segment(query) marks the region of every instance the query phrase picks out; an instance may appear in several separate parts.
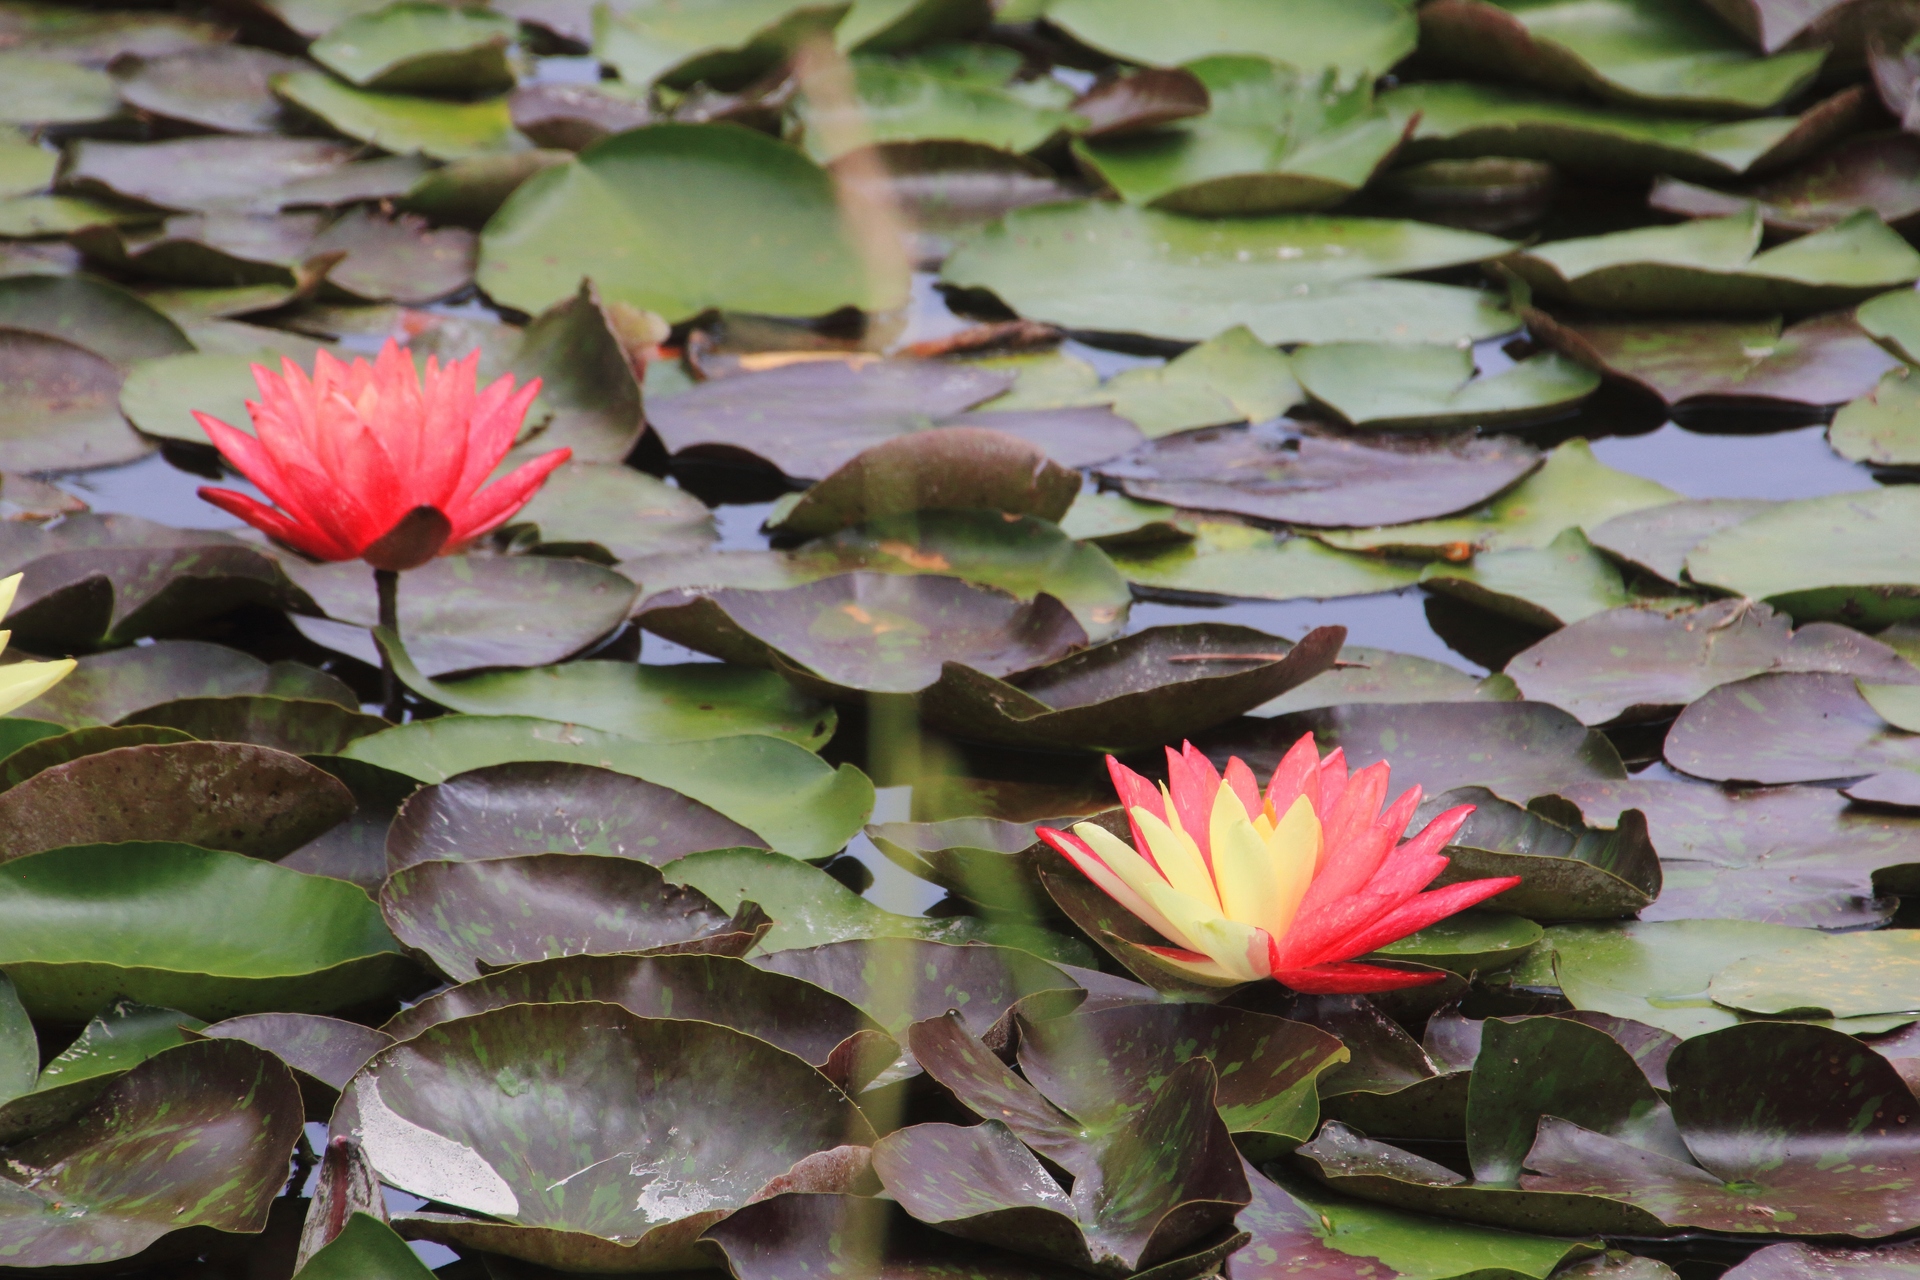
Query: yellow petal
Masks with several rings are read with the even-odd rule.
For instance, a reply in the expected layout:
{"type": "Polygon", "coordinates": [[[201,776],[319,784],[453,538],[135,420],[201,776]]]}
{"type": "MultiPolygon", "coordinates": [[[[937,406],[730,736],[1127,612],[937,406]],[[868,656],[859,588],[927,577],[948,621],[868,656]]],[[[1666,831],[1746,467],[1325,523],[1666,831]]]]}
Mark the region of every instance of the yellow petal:
{"type": "Polygon", "coordinates": [[[1185,949],[1211,953],[1200,939],[1200,933],[1222,919],[1215,905],[1199,901],[1176,890],[1125,842],[1091,824],[1081,824],[1075,829],[1125,881],[1128,886],[1143,897],[1158,916],[1158,921],[1144,913],[1140,915],[1171,941],[1185,949]],[[1102,832],[1102,840],[1079,828],[1088,827],[1102,832]]]}
{"type": "Polygon", "coordinates": [[[1197,922],[1192,932],[1196,950],[1205,954],[1224,972],[1241,981],[1253,981],[1270,976],[1267,945],[1255,928],[1221,917],[1215,917],[1209,920],[1197,922]]]}
{"type": "Polygon", "coordinates": [[[1229,919],[1250,926],[1265,926],[1280,909],[1280,881],[1270,863],[1270,847],[1229,787],[1223,785],[1216,797],[1210,816],[1210,844],[1223,914],[1229,919]]]}
{"type": "Polygon", "coordinates": [[[39,697],[67,676],[77,666],[73,659],[49,662],[23,662],[0,666],[0,714],[5,714],[39,697]]]}
{"type": "Polygon", "coordinates": [[[1268,863],[1274,886],[1267,915],[1257,921],[1276,939],[1284,938],[1312,881],[1323,852],[1323,830],[1311,803],[1304,796],[1297,799],[1266,841],[1268,863]]]}
{"type": "Polygon", "coordinates": [[[1184,960],[1156,952],[1153,956],[1153,962],[1179,971],[1196,982],[1211,986],[1235,986],[1249,980],[1209,959],[1184,960]]]}
{"type": "Polygon", "coordinates": [[[18,589],[23,577],[23,573],[16,573],[0,581],[0,617],[4,617],[10,611],[18,589]]]}
{"type": "Polygon", "coordinates": [[[1153,902],[1151,894],[1165,887],[1165,882],[1126,842],[1096,824],[1084,822],[1075,825],[1072,832],[1088,844],[1105,864],[1106,868],[1082,868],[1099,887],[1123,907],[1168,939],[1187,949],[1192,949],[1185,937],[1153,902]]]}
{"type": "Polygon", "coordinates": [[[1210,906],[1215,914],[1220,910],[1218,893],[1195,841],[1180,828],[1171,826],[1142,807],[1135,807],[1130,812],[1167,882],[1178,892],[1210,906]]]}

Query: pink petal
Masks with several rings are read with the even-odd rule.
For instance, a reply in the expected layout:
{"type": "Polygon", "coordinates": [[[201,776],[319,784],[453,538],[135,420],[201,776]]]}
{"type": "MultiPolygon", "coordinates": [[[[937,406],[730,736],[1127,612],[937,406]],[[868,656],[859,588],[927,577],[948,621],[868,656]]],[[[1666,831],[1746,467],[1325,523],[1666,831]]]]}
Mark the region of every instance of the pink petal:
{"type": "Polygon", "coordinates": [[[257,528],[283,543],[320,560],[334,561],[352,558],[352,553],[341,554],[338,548],[311,527],[297,523],[281,513],[265,506],[249,496],[234,491],[211,487],[200,487],[197,492],[202,499],[257,528]]]}
{"type": "Polygon", "coordinates": [[[1277,817],[1283,816],[1302,793],[1307,795],[1319,815],[1318,775],[1320,767],[1320,757],[1312,734],[1308,733],[1299,738],[1283,757],[1269,781],[1265,794],[1267,803],[1277,817]]]}
{"type": "Polygon", "coordinates": [[[1303,994],[1367,994],[1431,984],[1443,980],[1447,975],[1441,972],[1413,972],[1352,963],[1340,963],[1295,970],[1275,971],[1271,977],[1287,987],[1303,994]]]}
{"type": "Polygon", "coordinates": [[[1375,950],[1508,890],[1521,883],[1521,877],[1509,876],[1468,881],[1421,894],[1396,908],[1350,939],[1339,949],[1345,953],[1335,958],[1344,959],[1375,950]]]}
{"type": "Polygon", "coordinates": [[[1166,756],[1169,776],[1168,789],[1181,827],[1197,846],[1210,875],[1212,868],[1209,833],[1212,808],[1220,780],[1210,761],[1201,756],[1197,767],[1193,758],[1168,746],[1166,756]]]}
{"type": "Polygon", "coordinates": [[[455,527],[449,546],[455,546],[487,532],[501,524],[526,504],[553,471],[571,458],[571,449],[563,447],[549,452],[525,463],[469,499],[460,510],[449,513],[455,527]]]}
{"type": "Polygon", "coordinates": [[[1236,756],[1230,758],[1224,773],[1224,779],[1245,807],[1250,819],[1259,817],[1263,811],[1264,801],[1253,773],[1243,760],[1236,756]]]}
{"type": "Polygon", "coordinates": [[[1160,790],[1147,779],[1118,761],[1113,755],[1107,755],[1106,760],[1109,773],[1122,807],[1127,813],[1134,849],[1157,871],[1164,872],[1159,866],[1142,831],[1132,815],[1133,808],[1141,807],[1164,822],[1167,817],[1160,790]]]}

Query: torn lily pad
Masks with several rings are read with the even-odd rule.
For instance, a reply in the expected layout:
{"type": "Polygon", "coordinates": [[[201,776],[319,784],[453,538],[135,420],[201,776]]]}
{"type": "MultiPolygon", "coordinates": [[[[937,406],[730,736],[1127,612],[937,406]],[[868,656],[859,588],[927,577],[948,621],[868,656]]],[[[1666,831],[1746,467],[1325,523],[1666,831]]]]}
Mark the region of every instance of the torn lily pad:
{"type": "Polygon", "coordinates": [[[1679,586],[1686,582],[1685,559],[1688,553],[1711,535],[1742,522],[1775,504],[1765,499],[1690,499],[1629,511],[1588,529],[1589,540],[1598,548],[1628,566],[1679,586]]]}
{"type": "Polygon", "coordinates": [[[1852,461],[1881,466],[1912,466],[1920,463],[1920,384],[1911,379],[1911,366],[1902,365],[1887,372],[1877,386],[1839,409],[1828,429],[1828,441],[1837,454],[1852,461]]]}
{"type": "Polygon", "coordinates": [[[1460,426],[1490,427],[1550,417],[1567,412],[1600,386],[1599,376],[1553,352],[1532,355],[1497,373],[1482,374],[1476,369],[1472,351],[1455,346],[1329,343],[1306,346],[1292,355],[1292,370],[1309,395],[1353,425],[1373,429],[1402,427],[1426,430],[1460,426]]]}
{"type": "Polygon", "coordinates": [[[1312,71],[1254,56],[1218,56],[1196,60],[1185,68],[1207,91],[1209,111],[1167,129],[1075,142],[1075,156],[1128,202],[1184,213],[1207,216],[1273,213],[1329,207],[1352,194],[1373,178],[1402,140],[1403,129],[1373,106],[1370,81],[1344,79],[1336,68],[1312,71]]]}
{"type": "Polygon", "coordinates": [[[1703,540],[1686,555],[1687,572],[1695,581],[1767,603],[1802,622],[1826,618],[1872,629],[1920,613],[1920,578],[1903,550],[1920,524],[1920,496],[1903,486],[1779,503],[1703,540]]]}
{"type": "Polygon", "coordinates": [[[942,269],[946,283],[991,291],[1018,314],[1082,331],[1198,342],[1242,323],[1264,342],[1278,344],[1338,341],[1455,342],[1509,331],[1515,324],[1493,294],[1450,286],[1381,278],[1491,259],[1510,250],[1508,241],[1414,222],[1299,215],[1209,221],[1125,205],[1078,202],[1020,210],[963,240],[942,269]]]}
{"type": "MultiPolygon", "coordinates": [[[[10,1144],[67,1121],[98,1098],[116,1079],[155,1054],[188,1042],[191,1032],[207,1024],[187,1014],[120,999],[93,1017],[74,1040],[41,1067],[35,1047],[19,1092],[8,1091],[10,1096],[0,1106],[0,1140],[10,1144]]],[[[4,997],[24,1023],[26,1015],[8,983],[4,997]]],[[[25,1029],[28,1046],[34,1046],[30,1025],[25,1029]]]]}
{"type": "Polygon", "coordinates": [[[1812,311],[1851,304],[1920,276],[1920,255],[1870,210],[1860,210],[1834,226],[1770,249],[1761,250],[1762,223],[1756,211],[1741,214],[1548,243],[1520,252],[1510,260],[1513,269],[1539,293],[1595,307],[1652,312],[1726,311],[1743,312],[1812,311]]]}

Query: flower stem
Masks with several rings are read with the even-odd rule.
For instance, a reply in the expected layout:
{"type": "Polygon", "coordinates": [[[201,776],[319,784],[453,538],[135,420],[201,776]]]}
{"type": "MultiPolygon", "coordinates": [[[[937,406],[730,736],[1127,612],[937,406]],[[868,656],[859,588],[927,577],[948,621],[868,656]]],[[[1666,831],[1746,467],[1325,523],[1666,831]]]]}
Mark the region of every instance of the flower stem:
{"type": "MultiPolygon", "coordinates": [[[[378,620],[380,626],[398,635],[397,595],[399,575],[396,570],[376,568],[374,572],[378,602],[378,620]]],[[[390,721],[397,723],[401,721],[404,711],[400,686],[391,659],[382,649],[382,684],[383,714],[390,721]]]]}

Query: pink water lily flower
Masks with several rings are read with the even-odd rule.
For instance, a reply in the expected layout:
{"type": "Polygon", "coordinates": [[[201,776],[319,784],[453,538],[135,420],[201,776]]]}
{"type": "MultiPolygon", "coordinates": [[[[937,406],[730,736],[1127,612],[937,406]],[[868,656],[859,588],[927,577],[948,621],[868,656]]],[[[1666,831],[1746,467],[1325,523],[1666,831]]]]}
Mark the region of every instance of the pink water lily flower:
{"type": "Polygon", "coordinates": [[[1131,823],[1132,845],[1092,822],[1077,823],[1071,833],[1041,827],[1037,836],[1072,861],[1099,888],[1174,945],[1146,948],[1180,972],[1202,984],[1226,986],[1270,978],[1303,993],[1367,993],[1420,985],[1445,976],[1354,962],[1357,958],[1514,887],[1519,877],[1477,879],[1426,891],[1450,861],[1440,853],[1474,808],[1466,804],[1441,813],[1404,844],[1399,840],[1422,797],[1418,785],[1402,793],[1383,813],[1390,768],[1379,762],[1350,775],[1338,748],[1322,760],[1310,733],[1289,749],[1263,792],[1247,764],[1231,757],[1223,774],[1191,744],[1167,751],[1169,784],[1160,788],[1109,756],[1109,770],[1131,823]]]}

